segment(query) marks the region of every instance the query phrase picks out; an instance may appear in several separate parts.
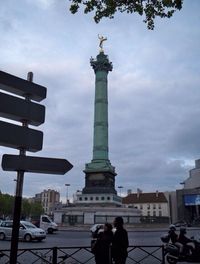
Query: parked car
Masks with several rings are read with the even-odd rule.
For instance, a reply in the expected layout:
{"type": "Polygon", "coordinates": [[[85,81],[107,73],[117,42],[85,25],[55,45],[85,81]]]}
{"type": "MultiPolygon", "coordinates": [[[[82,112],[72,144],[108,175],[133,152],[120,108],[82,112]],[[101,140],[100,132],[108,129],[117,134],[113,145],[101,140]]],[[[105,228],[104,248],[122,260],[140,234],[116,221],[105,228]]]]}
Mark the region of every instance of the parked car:
{"type": "MultiPolygon", "coordinates": [[[[19,235],[19,239],[21,239],[27,242],[34,240],[41,241],[46,238],[46,232],[42,229],[37,227],[31,223],[27,221],[20,221],[19,235]]],[[[12,233],[13,221],[11,220],[4,220],[6,221],[2,221],[0,225],[0,240],[10,239],[12,237],[12,233]]]]}

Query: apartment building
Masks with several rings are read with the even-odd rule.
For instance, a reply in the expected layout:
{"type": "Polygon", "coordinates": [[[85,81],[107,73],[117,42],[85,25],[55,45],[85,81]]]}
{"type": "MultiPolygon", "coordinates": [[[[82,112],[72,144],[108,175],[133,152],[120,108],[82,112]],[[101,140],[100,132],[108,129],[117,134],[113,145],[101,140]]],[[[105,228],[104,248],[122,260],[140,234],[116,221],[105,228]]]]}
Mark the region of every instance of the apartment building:
{"type": "Polygon", "coordinates": [[[49,189],[47,190],[43,190],[43,192],[36,194],[34,198],[37,201],[41,202],[45,214],[52,215],[55,209],[60,203],[60,194],[59,192],[54,190],[49,189]]]}
{"type": "Polygon", "coordinates": [[[136,208],[140,210],[143,217],[161,218],[166,219],[167,222],[169,218],[169,208],[167,199],[163,192],[157,192],[159,191],[154,192],[144,193],[140,190],[138,190],[137,193],[130,193],[125,197],[123,198],[122,203],[127,207],[131,207],[136,208]]]}

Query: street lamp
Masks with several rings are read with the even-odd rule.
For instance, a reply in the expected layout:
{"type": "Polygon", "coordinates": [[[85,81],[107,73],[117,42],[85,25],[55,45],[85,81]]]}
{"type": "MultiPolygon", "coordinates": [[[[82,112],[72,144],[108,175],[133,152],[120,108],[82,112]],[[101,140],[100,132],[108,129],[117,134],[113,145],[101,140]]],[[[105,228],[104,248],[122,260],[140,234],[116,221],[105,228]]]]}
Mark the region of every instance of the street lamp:
{"type": "Polygon", "coordinates": [[[118,186],[120,195],[121,198],[121,189],[124,187],[122,186],[118,186]]]}
{"type": "Polygon", "coordinates": [[[70,203],[69,202],[68,197],[68,187],[71,185],[67,183],[65,185],[67,189],[66,194],[66,204],[70,203]]]}

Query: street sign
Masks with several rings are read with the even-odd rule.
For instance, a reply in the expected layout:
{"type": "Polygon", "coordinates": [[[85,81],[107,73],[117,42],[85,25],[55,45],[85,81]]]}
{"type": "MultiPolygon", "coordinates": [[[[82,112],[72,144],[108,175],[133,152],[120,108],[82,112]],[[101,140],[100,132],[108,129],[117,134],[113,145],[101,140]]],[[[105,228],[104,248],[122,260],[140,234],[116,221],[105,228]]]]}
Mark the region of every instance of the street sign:
{"type": "Polygon", "coordinates": [[[26,97],[28,96],[30,100],[38,101],[39,102],[46,98],[46,88],[40,85],[34,83],[27,80],[25,80],[15,76],[2,71],[0,71],[0,89],[4,90],[8,92],[16,94],[20,96],[26,97]]]}
{"type": "Polygon", "coordinates": [[[68,161],[64,159],[48,158],[41,157],[25,156],[12,155],[4,154],[2,160],[2,166],[3,170],[8,171],[21,171],[35,173],[56,174],[64,175],[67,172],[72,169],[73,165],[68,161]]]}
{"type": "Polygon", "coordinates": [[[0,71],[0,90],[15,94],[24,97],[23,99],[4,93],[0,92],[0,116],[12,120],[21,122],[22,126],[20,126],[10,123],[0,121],[0,145],[2,146],[19,149],[19,155],[3,155],[2,162],[2,166],[3,170],[12,171],[17,171],[16,190],[14,206],[12,235],[10,257],[10,263],[13,264],[17,263],[18,240],[20,223],[21,211],[22,195],[24,175],[25,172],[56,174],[64,174],[74,166],[65,159],[59,159],[36,157],[26,156],[26,151],[36,152],[42,149],[43,139],[43,132],[28,128],[29,124],[37,126],[44,123],[45,115],[45,107],[41,105],[31,102],[31,100],[37,101],[39,102],[46,98],[46,88],[40,85],[33,83],[33,73],[29,72],[27,76],[27,80],[22,79],[2,71],[0,71]]]}
{"type": "Polygon", "coordinates": [[[6,118],[21,122],[27,121],[29,124],[37,126],[43,123],[44,123],[45,117],[45,108],[44,106],[27,100],[21,99],[17,97],[3,93],[0,92],[0,116],[6,118]]]}
{"type": "Polygon", "coordinates": [[[43,132],[36,130],[28,128],[29,127],[20,126],[13,124],[1,121],[0,122],[0,145],[3,146],[18,149],[25,149],[32,152],[36,152],[42,149],[43,137],[43,132]]]}

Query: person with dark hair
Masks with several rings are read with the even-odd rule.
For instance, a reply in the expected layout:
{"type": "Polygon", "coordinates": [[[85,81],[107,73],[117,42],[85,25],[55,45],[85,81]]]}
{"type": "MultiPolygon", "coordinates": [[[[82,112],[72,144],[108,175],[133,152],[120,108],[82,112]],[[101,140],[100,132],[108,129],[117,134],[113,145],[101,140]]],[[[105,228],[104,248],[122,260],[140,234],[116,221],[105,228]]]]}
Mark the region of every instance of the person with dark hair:
{"type": "Polygon", "coordinates": [[[185,227],[180,227],[180,233],[178,238],[178,242],[182,244],[183,246],[181,251],[180,254],[184,254],[185,251],[187,255],[187,251],[190,254],[192,254],[194,250],[194,248],[191,244],[187,244],[193,242],[193,240],[187,237],[186,234],[187,232],[185,227]]]}
{"type": "Polygon", "coordinates": [[[177,247],[179,251],[179,254],[182,255],[183,249],[183,245],[178,241],[179,239],[179,237],[177,233],[176,234],[176,229],[175,225],[171,224],[169,227],[168,236],[169,241],[177,247]]]}
{"type": "Polygon", "coordinates": [[[116,230],[113,236],[112,245],[112,251],[111,249],[112,254],[112,258],[114,262],[114,264],[125,264],[127,256],[128,256],[127,249],[129,245],[128,236],[127,232],[124,228],[123,226],[124,222],[122,217],[116,217],[113,224],[116,229],[116,230]]]}
{"type": "Polygon", "coordinates": [[[110,246],[113,238],[112,225],[108,223],[105,223],[104,226],[104,231],[99,233],[98,233],[96,241],[94,242],[92,246],[91,251],[95,256],[95,260],[96,264],[110,264],[111,262],[111,257],[110,246]]]}
{"type": "Polygon", "coordinates": [[[178,234],[174,231],[176,231],[176,229],[175,225],[171,224],[169,227],[168,235],[169,239],[173,245],[174,244],[178,241],[178,234]]]}

